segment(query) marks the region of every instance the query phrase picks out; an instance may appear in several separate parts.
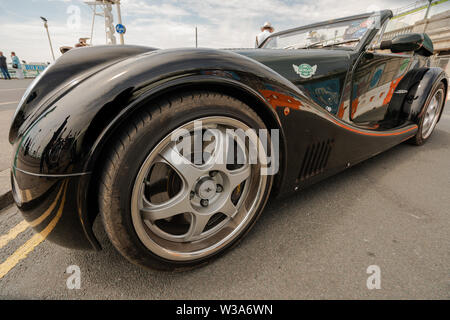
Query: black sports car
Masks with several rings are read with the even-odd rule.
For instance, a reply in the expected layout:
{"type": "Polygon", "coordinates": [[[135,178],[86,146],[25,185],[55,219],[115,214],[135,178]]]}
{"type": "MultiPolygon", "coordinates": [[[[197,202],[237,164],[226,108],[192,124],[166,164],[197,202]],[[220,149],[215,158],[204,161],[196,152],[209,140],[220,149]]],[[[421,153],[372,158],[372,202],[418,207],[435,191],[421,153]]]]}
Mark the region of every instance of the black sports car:
{"type": "Polygon", "coordinates": [[[404,34],[383,42],[383,30],[392,15],[389,10],[324,22],[271,34],[257,49],[222,50],[189,48],[166,50],[136,46],[102,46],[74,49],[62,56],[32,83],[19,104],[9,134],[14,153],[11,175],[14,199],[26,219],[35,229],[50,240],[67,247],[85,249],[101,249],[92,229],[93,222],[99,212],[110,241],[127,259],[142,266],[170,270],[191,267],[209,261],[234,245],[254,224],[270,197],[299,192],[306,187],[407,140],[418,146],[427,141],[440,118],[447,94],[448,80],[442,69],[430,67],[429,56],[433,54],[433,46],[427,34],[404,34]]]}

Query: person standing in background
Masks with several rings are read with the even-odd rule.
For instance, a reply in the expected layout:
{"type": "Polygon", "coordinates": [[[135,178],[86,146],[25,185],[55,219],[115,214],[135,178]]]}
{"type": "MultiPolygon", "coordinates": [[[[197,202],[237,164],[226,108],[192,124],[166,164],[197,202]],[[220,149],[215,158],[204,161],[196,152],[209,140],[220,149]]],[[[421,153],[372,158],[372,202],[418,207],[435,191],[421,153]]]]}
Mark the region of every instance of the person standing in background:
{"type": "Polygon", "coordinates": [[[261,29],[261,33],[256,36],[255,48],[259,47],[260,44],[264,42],[264,41],[270,34],[274,32],[274,28],[272,26],[270,22],[266,22],[261,29]]]}
{"type": "Polygon", "coordinates": [[[19,79],[23,79],[24,77],[22,69],[22,66],[19,59],[16,55],[15,52],[11,52],[12,66],[16,71],[16,77],[19,79]]]}
{"type": "Polygon", "coordinates": [[[10,74],[9,74],[6,61],[6,57],[3,56],[3,52],[0,51],[0,68],[3,75],[5,79],[6,80],[10,80],[11,78],[10,74]]]}

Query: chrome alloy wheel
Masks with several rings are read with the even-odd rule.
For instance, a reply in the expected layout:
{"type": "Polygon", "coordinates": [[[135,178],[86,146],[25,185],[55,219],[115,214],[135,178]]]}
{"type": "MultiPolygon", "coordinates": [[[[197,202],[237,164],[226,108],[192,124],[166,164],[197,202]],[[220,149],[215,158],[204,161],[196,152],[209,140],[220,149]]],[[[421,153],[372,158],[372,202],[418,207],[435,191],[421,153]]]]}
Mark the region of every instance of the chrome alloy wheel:
{"type": "Polygon", "coordinates": [[[439,118],[440,113],[444,96],[444,92],[443,89],[440,89],[435,92],[425,112],[424,118],[422,126],[422,135],[423,139],[427,139],[433,131],[439,118]]]}
{"type": "MultiPolygon", "coordinates": [[[[208,256],[232,242],[249,224],[256,213],[269,179],[260,173],[260,161],[254,165],[249,163],[249,143],[229,136],[227,129],[242,129],[244,132],[250,128],[242,122],[232,118],[220,116],[197,119],[201,122],[203,132],[212,128],[213,134],[208,142],[203,142],[200,149],[201,162],[195,161],[196,150],[186,156],[186,146],[191,146],[191,142],[182,144],[184,139],[194,137],[196,132],[194,120],[178,128],[165,137],[150,153],[141,166],[134,183],[131,200],[131,212],[133,225],[140,240],[150,251],[159,256],[170,260],[181,261],[194,260],[208,256]],[[237,154],[243,155],[243,161],[237,162],[235,158],[237,154]],[[182,136],[178,139],[173,139],[174,136],[182,136]]],[[[253,141],[254,145],[259,145],[259,141],[253,141]]]]}

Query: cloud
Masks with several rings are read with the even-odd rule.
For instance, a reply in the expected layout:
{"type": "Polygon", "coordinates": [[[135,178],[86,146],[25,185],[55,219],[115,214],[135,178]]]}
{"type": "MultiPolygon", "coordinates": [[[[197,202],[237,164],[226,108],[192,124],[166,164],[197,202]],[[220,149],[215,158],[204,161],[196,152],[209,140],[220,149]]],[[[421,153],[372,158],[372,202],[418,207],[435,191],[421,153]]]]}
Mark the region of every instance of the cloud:
{"type": "Polygon", "coordinates": [[[184,16],[189,15],[189,12],[181,6],[176,6],[172,4],[165,2],[158,5],[150,4],[144,1],[128,0],[122,0],[121,2],[122,14],[126,16],[140,16],[144,15],[161,16],[168,18],[184,16]]]}
{"type": "MultiPolygon", "coordinates": [[[[52,59],[47,35],[42,23],[35,19],[20,23],[3,23],[1,26],[2,34],[9,35],[1,44],[1,49],[5,52],[15,51],[21,60],[25,60],[28,62],[36,62],[51,61],[52,59]]],[[[90,35],[90,25],[85,25],[76,30],[72,30],[67,27],[66,23],[58,23],[52,22],[49,26],[49,31],[51,38],[54,51],[56,57],[60,56],[59,47],[64,46],[73,46],[78,40],[78,38],[90,35]]],[[[95,32],[99,38],[97,44],[105,44],[103,25],[97,24],[95,32]]]]}

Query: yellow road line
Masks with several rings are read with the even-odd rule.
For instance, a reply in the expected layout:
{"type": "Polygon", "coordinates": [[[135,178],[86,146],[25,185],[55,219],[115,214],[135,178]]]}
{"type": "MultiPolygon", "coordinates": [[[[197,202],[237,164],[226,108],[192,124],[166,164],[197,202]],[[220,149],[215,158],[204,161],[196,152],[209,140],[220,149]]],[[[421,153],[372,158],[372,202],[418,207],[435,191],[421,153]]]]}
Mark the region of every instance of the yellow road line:
{"type": "Polygon", "coordinates": [[[67,180],[64,186],[64,193],[57,213],[55,217],[51,221],[46,228],[41,231],[41,232],[34,235],[25,243],[4,261],[0,266],[0,279],[4,277],[9,271],[17,265],[17,263],[27,257],[28,254],[33,251],[35,247],[39,245],[50,233],[54,229],[62,214],[66,198],[67,180]]]}
{"type": "Polygon", "coordinates": [[[11,88],[9,89],[0,89],[0,91],[15,91],[24,90],[24,91],[28,88],[11,88]]]}
{"type": "Polygon", "coordinates": [[[4,102],[0,103],[0,105],[16,104],[20,101],[11,101],[9,102],[4,102]]]}
{"type": "Polygon", "coordinates": [[[27,257],[28,254],[33,251],[35,247],[41,243],[45,238],[39,234],[36,234],[23,245],[10,256],[0,265],[0,279],[4,277],[9,271],[16,266],[18,262],[27,257]]]}
{"type": "Polygon", "coordinates": [[[10,230],[7,234],[0,237],[0,249],[6,245],[12,240],[16,238],[19,234],[23,232],[30,226],[34,227],[38,225],[43,222],[54,209],[56,205],[59,200],[61,193],[63,189],[63,185],[59,191],[55,199],[48,209],[38,218],[30,222],[22,221],[10,230]]]}
{"type": "Polygon", "coordinates": [[[0,237],[0,249],[5,246],[8,242],[14,239],[19,234],[26,230],[29,226],[29,224],[24,220],[23,220],[9,231],[7,234],[0,237]]]}

